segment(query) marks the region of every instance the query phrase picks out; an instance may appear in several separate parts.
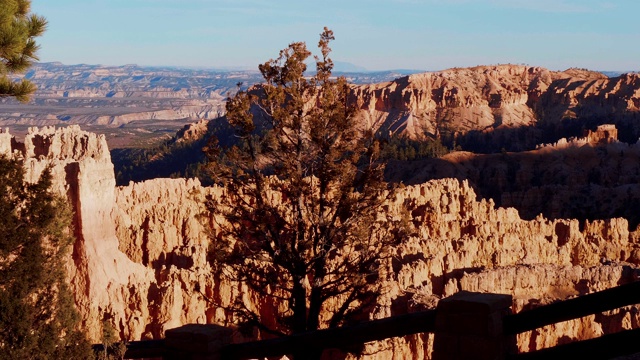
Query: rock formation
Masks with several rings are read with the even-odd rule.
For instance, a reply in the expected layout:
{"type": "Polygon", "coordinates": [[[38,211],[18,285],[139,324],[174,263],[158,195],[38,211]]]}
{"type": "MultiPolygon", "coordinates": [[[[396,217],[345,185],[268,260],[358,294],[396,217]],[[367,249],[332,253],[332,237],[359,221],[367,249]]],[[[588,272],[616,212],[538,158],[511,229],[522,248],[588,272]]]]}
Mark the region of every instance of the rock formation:
{"type": "Polygon", "coordinates": [[[640,78],[638,74],[627,74],[613,78],[608,78],[600,73],[585,70],[571,69],[561,72],[550,71],[544,68],[515,65],[499,65],[449,69],[438,72],[411,75],[391,82],[353,87],[353,99],[361,111],[360,115],[365,125],[379,131],[383,135],[398,134],[414,138],[440,138],[450,141],[454,140],[465,149],[476,151],[499,151],[503,146],[509,150],[531,150],[542,140],[556,140],[563,136],[574,135],[584,127],[607,123],[615,123],[626,128],[624,141],[634,142],[640,135],[637,119],[640,115],[640,78]],[[553,130],[541,133],[541,127],[553,130]]]}
{"type": "Polygon", "coordinates": [[[538,121],[535,111],[537,104],[553,84],[553,91],[566,90],[557,82],[564,79],[565,83],[579,81],[608,81],[606,76],[596,72],[578,71],[554,72],[543,68],[514,65],[498,65],[496,66],[480,66],[472,68],[456,68],[437,72],[411,75],[391,82],[358,87],[354,90],[358,105],[369,125],[384,131],[399,132],[414,137],[420,137],[425,135],[438,136],[444,131],[463,133],[473,130],[483,130],[502,126],[511,127],[532,125],[538,121]]]}
{"type": "Polygon", "coordinates": [[[183,128],[176,133],[175,140],[176,143],[180,143],[182,142],[186,143],[199,140],[203,138],[206,134],[208,130],[209,121],[202,119],[197,122],[185,125],[183,128]]]}
{"type": "Polygon", "coordinates": [[[12,137],[10,133],[9,134],[9,129],[7,129],[3,132],[0,128],[0,155],[10,156],[13,150],[12,147],[11,143],[12,137]]]}
{"type": "MultiPolygon", "coordinates": [[[[26,138],[23,151],[0,133],[0,149],[11,149],[24,158],[28,181],[33,181],[47,165],[52,166],[56,190],[68,197],[76,213],[75,229],[77,238],[69,265],[69,279],[88,334],[94,342],[99,340],[100,322],[111,321],[123,339],[160,338],[165,330],[185,323],[226,322],[234,320],[218,304],[228,304],[237,298],[267,314],[272,310],[262,299],[254,298],[240,287],[213,277],[206,259],[210,237],[207,230],[215,225],[215,221],[205,210],[203,203],[207,195],[218,196],[223,189],[202,187],[197,180],[157,179],[116,188],[108,151],[103,138],[71,126],[65,129],[32,129],[26,138]]],[[[514,294],[514,309],[518,311],[541,304],[622,284],[636,278],[640,259],[640,231],[630,231],[627,220],[619,218],[589,221],[582,224],[577,220],[537,218],[524,221],[515,209],[496,207],[493,200],[479,199],[468,182],[455,179],[440,179],[405,187],[387,207],[390,212],[408,211],[414,233],[398,247],[396,257],[388,264],[392,276],[386,279],[388,291],[371,317],[384,317],[433,306],[439,299],[461,290],[500,292],[514,294]]],[[[529,350],[573,339],[583,339],[622,328],[638,327],[640,319],[636,310],[622,309],[617,311],[556,325],[519,336],[519,348],[529,350]]],[[[368,345],[373,354],[370,359],[428,358],[433,336],[422,334],[368,345]]]]}
{"type": "MultiPolygon", "coordinates": [[[[25,139],[23,153],[13,140],[11,151],[24,158],[26,182],[35,182],[46,168],[50,167],[53,177],[53,190],[67,197],[74,210],[74,227],[76,239],[68,266],[70,285],[76,297],[76,302],[89,337],[94,340],[99,339],[101,331],[101,322],[105,316],[118,323],[127,322],[129,327],[136,328],[135,317],[146,317],[147,309],[137,307],[138,302],[134,300],[138,290],[132,284],[148,282],[151,278],[151,271],[129,259],[119,250],[112,213],[115,202],[115,181],[113,175],[113,168],[104,136],[84,132],[77,126],[60,129],[51,127],[30,129],[25,139]]],[[[7,147],[6,138],[2,143],[1,149],[7,147]]]]}
{"type": "Polygon", "coordinates": [[[493,199],[498,206],[517,208],[522,218],[533,219],[540,213],[549,218],[576,218],[582,221],[618,217],[624,217],[629,220],[630,228],[634,229],[640,222],[636,209],[640,201],[640,161],[640,144],[627,144],[616,140],[617,129],[611,125],[602,125],[595,131],[586,131],[582,138],[562,139],[553,144],[539,146],[536,150],[515,153],[505,152],[498,154],[474,154],[467,152],[454,152],[437,159],[427,159],[411,162],[391,162],[387,169],[388,178],[394,181],[402,181],[407,184],[419,184],[432,179],[455,178],[468,181],[480,196],[493,199]]]}

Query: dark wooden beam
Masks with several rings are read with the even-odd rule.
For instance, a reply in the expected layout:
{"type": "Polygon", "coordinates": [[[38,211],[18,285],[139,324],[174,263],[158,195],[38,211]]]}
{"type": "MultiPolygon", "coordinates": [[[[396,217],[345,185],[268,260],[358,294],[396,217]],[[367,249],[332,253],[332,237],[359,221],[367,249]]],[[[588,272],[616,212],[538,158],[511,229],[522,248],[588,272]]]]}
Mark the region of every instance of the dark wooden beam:
{"type": "Polygon", "coordinates": [[[306,332],[285,337],[266,340],[228,345],[222,351],[222,359],[246,359],[259,357],[280,356],[295,353],[303,353],[307,351],[316,351],[320,349],[339,348],[344,348],[369,342],[395,337],[399,337],[418,333],[433,332],[435,327],[435,310],[406,314],[383,319],[369,321],[354,325],[338,328],[306,332]]]}
{"type": "Polygon", "coordinates": [[[506,316],[504,320],[504,328],[506,334],[518,334],[548,325],[570,320],[611,310],[622,307],[640,303],[640,281],[638,281],[602,291],[547,305],[541,307],[511,315],[506,316]]]}

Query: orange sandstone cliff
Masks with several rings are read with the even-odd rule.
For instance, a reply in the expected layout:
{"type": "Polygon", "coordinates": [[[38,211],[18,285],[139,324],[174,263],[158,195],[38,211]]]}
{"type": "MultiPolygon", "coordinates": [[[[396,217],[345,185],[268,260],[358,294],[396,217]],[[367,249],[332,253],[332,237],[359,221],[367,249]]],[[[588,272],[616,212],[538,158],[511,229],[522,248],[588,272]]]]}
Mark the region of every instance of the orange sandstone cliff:
{"type": "Polygon", "coordinates": [[[515,150],[531,149],[546,136],[533,127],[544,126],[553,133],[558,131],[558,138],[577,135],[567,133],[586,124],[618,123],[628,129],[624,134],[635,142],[640,133],[637,121],[640,117],[640,75],[631,73],[610,79],[601,73],[586,70],[572,69],[560,72],[538,67],[519,65],[494,65],[469,68],[454,68],[441,71],[410,75],[390,82],[376,84],[353,86],[352,99],[360,110],[360,116],[364,125],[386,135],[397,134],[419,139],[428,138],[441,138],[449,141],[456,140],[457,144],[469,149],[498,151],[503,147],[515,150]]]}
{"type": "MultiPolygon", "coordinates": [[[[212,277],[206,258],[211,220],[203,205],[205,196],[219,194],[223,189],[202,187],[197,180],[157,179],[116,188],[109,154],[104,137],[82,131],[76,126],[61,129],[31,129],[22,146],[7,134],[0,132],[0,152],[24,158],[27,181],[33,181],[46,166],[52,166],[55,190],[68,198],[75,211],[76,242],[68,264],[69,278],[85,328],[93,341],[99,341],[101,321],[112,321],[122,339],[161,338],[165,330],[187,323],[222,323],[233,320],[218,304],[227,304],[238,298],[267,315],[274,310],[262,299],[256,298],[240,287],[212,277]]],[[[398,247],[396,257],[388,264],[392,275],[386,279],[388,290],[371,317],[384,317],[434,306],[437,300],[461,290],[498,292],[514,294],[514,310],[518,311],[541,304],[622,284],[637,278],[640,261],[640,231],[630,231],[627,220],[618,218],[589,221],[581,226],[578,220],[537,218],[524,221],[515,209],[496,207],[493,200],[478,199],[468,182],[454,179],[439,179],[403,188],[394,202],[388,204],[388,211],[408,210],[414,233],[398,247]]],[[[624,328],[639,327],[640,318],[636,309],[625,308],[618,311],[554,325],[519,337],[520,349],[533,349],[573,339],[583,339],[624,328]]],[[[367,345],[371,359],[409,359],[428,358],[433,335],[422,334],[367,345]]]]}

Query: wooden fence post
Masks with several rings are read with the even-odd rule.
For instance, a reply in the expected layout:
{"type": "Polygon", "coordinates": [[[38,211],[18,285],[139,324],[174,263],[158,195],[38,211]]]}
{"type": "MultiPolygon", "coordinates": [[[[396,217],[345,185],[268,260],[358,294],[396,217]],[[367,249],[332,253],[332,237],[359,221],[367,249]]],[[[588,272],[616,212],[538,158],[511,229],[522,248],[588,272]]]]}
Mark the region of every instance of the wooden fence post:
{"type": "Polygon", "coordinates": [[[208,324],[190,324],[165,331],[165,341],[166,353],[163,359],[166,360],[220,360],[220,352],[221,348],[231,343],[232,333],[231,329],[216,325],[208,324]]]}
{"type": "Polygon", "coordinates": [[[475,293],[463,291],[442,300],[438,303],[436,315],[433,360],[459,360],[466,359],[489,360],[498,360],[505,359],[508,354],[516,351],[516,345],[515,336],[505,336],[503,328],[503,317],[511,313],[512,295],[475,293]]]}

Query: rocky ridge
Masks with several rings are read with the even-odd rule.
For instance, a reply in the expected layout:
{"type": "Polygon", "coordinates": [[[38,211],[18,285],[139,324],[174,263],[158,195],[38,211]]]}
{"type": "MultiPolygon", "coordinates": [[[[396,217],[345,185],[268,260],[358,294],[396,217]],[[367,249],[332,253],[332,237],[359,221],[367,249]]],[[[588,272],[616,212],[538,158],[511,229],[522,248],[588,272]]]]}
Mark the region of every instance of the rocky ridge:
{"type": "Polygon", "coordinates": [[[532,149],[544,136],[538,131],[521,130],[538,126],[545,126],[556,129],[566,127],[565,131],[603,121],[624,123],[637,139],[640,131],[631,120],[638,118],[640,107],[640,78],[638,74],[625,74],[611,79],[600,73],[585,70],[571,69],[562,72],[552,71],[543,68],[517,65],[496,65],[467,68],[457,68],[436,72],[410,75],[391,82],[353,87],[353,99],[361,110],[361,118],[366,125],[380,131],[382,135],[399,134],[415,138],[433,138],[456,139],[459,145],[480,147],[498,142],[507,146],[511,143],[515,150],[532,149]]]}
{"type": "MultiPolygon", "coordinates": [[[[552,71],[543,68],[515,65],[497,65],[449,69],[443,71],[409,75],[390,82],[352,86],[351,100],[359,110],[358,115],[363,127],[373,129],[383,141],[395,136],[427,141],[438,139],[448,147],[479,153],[495,153],[503,151],[530,151],[545,143],[554,143],[563,138],[581,136],[584,130],[595,130],[598,125],[613,124],[619,131],[621,142],[634,144],[640,136],[640,82],[637,74],[625,74],[611,79],[600,73],[585,70],[571,69],[562,72],[552,71]]],[[[193,135],[205,138],[212,134],[229,146],[230,131],[223,118],[210,121],[208,133],[203,133],[204,124],[199,124],[193,135]]],[[[260,86],[253,88],[256,95],[260,95],[260,86]]]]}
{"type": "MultiPolygon", "coordinates": [[[[77,126],[64,129],[31,129],[22,148],[5,133],[0,134],[0,149],[24,158],[28,181],[32,181],[47,165],[52,164],[56,190],[68,197],[76,213],[76,242],[69,264],[69,278],[87,332],[93,341],[98,341],[101,321],[111,321],[123,339],[160,338],[165,330],[185,323],[226,322],[234,320],[217,304],[227,304],[239,297],[266,315],[273,309],[241,288],[212,277],[205,253],[211,238],[205,230],[216,222],[204,211],[203,202],[206,195],[218,196],[223,189],[202,187],[197,180],[157,179],[116,188],[111,164],[104,137],[82,131],[77,126]]],[[[537,218],[524,221],[515,209],[496,207],[493,200],[479,199],[467,181],[440,179],[405,187],[387,207],[392,212],[408,211],[415,233],[399,246],[394,260],[388,264],[392,275],[386,280],[388,291],[371,317],[385,317],[431,306],[439,299],[461,290],[513,293],[515,310],[607,288],[630,281],[637,277],[640,260],[640,231],[630,231],[627,221],[620,218],[590,221],[581,225],[578,220],[537,218]]],[[[583,339],[621,328],[639,327],[638,310],[626,308],[612,313],[559,324],[518,337],[520,349],[533,349],[572,339],[583,339]]],[[[427,359],[433,336],[424,334],[370,344],[371,359],[427,359]]]]}
{"type": "MultiPolygon", "coordinates": [[[[106,314],[127,314],[129,325],[135,327],[135,317],[143,316],[148,310],[136,306],[135,296],[138,291],[130,285],[147,282],[151,279],[151,271],[127,258],[118,248],[112,209],[115,205],[113,168],[104,136],[83,132],[77,125],[61,129],[46,127],[41,129],[30,128],[23,145],[13,140],[7,146],[6,137],[0,138],[3,142],[0,148],[5,150],[4,155],[12,155],[24,158],[25,182],[35,182],[46,168],[50,167],[53,177],[53,190],[68,198],[74,211],[74,227],[76,239],[71,256],[67,264],[71,288],[76,296],[76,304],[83,318],[83,326],[92,340],[100,337],[101,323],[106,314]]],[[[115,316],[116,323],[124,320],[115,316]]]]}

